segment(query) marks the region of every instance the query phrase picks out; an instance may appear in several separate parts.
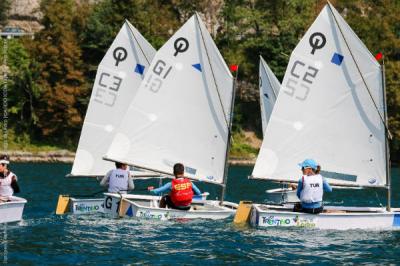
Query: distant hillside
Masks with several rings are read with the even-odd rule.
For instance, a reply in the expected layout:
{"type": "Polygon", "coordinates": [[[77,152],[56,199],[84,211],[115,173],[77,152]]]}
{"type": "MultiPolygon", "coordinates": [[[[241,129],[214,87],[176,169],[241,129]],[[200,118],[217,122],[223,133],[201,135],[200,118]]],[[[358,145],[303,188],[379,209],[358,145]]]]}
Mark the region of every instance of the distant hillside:
{"type": "Polygon", "coordinates": [[[18,27],[22,29],[27,32],[35,32],[39,31],[42,27],[39,22],[42,16],[39,9],[40,5],[40,0],[10,0],[10,8],[8,16],[8,20],[7,25],[9,26],[18,27]]]}

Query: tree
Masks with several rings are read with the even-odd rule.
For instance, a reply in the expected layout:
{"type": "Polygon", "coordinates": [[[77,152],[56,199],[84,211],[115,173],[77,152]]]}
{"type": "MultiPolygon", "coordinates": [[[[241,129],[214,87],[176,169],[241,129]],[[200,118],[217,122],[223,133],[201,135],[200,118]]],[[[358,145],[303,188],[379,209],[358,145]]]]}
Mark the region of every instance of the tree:
{"type": "Polygon", "coordinates": [[[81,51],[77,41],[77,36],[73,29],[74,15],[76,7],[73,0],[44,0],[41,4],[41,10],[43,14],[42,22],[44,29],[38,33],[32,45],[32,52],[38,65],[38,69],[40,74],[37,83],[40,88],[40,101],[37,106],[38,114],[38,118],[37,125],[42,136],[50,136],[56,141],[63,140],[65,144],[75,143],[82,121],[83,115],[77,110],[77,100],[84,92],[85,82],[82,70],[81,51]]]}

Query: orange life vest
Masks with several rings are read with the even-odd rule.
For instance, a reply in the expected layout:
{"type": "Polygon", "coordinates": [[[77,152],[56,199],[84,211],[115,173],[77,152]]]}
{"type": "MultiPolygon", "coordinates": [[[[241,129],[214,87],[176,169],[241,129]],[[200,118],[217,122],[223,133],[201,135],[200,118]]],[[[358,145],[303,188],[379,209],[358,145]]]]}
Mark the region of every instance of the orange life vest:
{"type": "Polygon", "coordinates": [[[172,188],[170,196],[171,196],[171,200],[174,204],[176,206],[187,206],[191,204],[193,195],[192,185],[191,181],[187,178],[178,178],[172,180],[172,188]]]}

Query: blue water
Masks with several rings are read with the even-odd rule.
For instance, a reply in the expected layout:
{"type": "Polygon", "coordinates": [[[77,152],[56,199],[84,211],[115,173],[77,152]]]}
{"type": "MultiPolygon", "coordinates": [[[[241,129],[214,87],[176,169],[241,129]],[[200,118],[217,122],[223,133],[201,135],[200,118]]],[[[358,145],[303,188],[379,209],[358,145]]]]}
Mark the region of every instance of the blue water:
{"type": "MultiPolygon", "coordinates": [[[[230,219],[218,221],[201,220],[185,222],[164,222],[144,220],[114,219],[104,218],[100,215],[79,216],[67,215],[57,217],[54,213],[58,194],[90,194],[101,190],[94,179],[67,179],[63,176],[70,171],[70,165],[62,164],[15,164],[13,170],[18,174],[22,191],[21,196],[28,200],[24,214],[24,220],[18,224],[0,225],[0,263],[11,265],[119,265],[142,264],[169,265],[174,264],[197,265],[202,264],[217,265],[304,264],[397,264],[400,256],[400,231],[334,231],[293,228],[281,228],[265,230],[234,226],[230,219]]],[[[251,171],[251,167],[230,167],[229,179],[226,199],[235,202],[245,199],[261,202],[265,199],[265,190],[273,186],[267,182],[246,179],[251,171]]],[[[372,190],[337,190],[330,195],[326,194],[326,199],[330,204],[377,206],[386,202],[385,192],[372,190]]],[[[393,206],[400,207],[400,170],[395,168],[392,172],[393,180],[393,206]]],[[[197,183],[202,190],[209,191],[213,198],[219,194],[219,187],[206,184],[197,183]]],[[[143,190],[149,185],[158,186],[157,180],[135,182],[138,190],[143,190]]]]}

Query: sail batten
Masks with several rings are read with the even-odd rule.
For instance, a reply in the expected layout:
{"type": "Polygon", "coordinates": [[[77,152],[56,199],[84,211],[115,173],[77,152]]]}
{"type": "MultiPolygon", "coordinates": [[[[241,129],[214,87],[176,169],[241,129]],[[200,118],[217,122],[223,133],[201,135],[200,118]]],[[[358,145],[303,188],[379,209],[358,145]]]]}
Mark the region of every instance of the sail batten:
{"type": "Polygon", "coordinates": [[[156,170],[160,172],[170,173],[174,164],[178,162],[182,163],[190,170],[185,172],[190,178],[212,183],[222,183],[226,148],[228,141],[228,125],[231,103],[233,78],[215,44],[200,18],[195,14],[162,46],[151,63],[137,94],[131,103],[118,130],[119,134],[115,136],[110,147],[105,156],[109,160],[124,162],[144,168],[156,170]]]}
{"type": "Polygon", "coordinates": [[[384,105],[381,68],[365,46],[333,7],[326,5],[292,53],[277,100],[264,136],[264,140],[252,174],[252,177],[290,182],[296,182],[301,173],[297,164],[307,158],[314,158],[321,166],[325,177],[335,185],[347,185],[369,187],[386,187],[385,146],[385,127],[381,118],[384,105]],[[371,89],[369,94],[365,87],[365,83],[371,89]],[[343,37],[338,27],[339,23],[342,30],[343,37]],[[371,100],[372,98],[376,103],[376,109],[371,100]]]}

